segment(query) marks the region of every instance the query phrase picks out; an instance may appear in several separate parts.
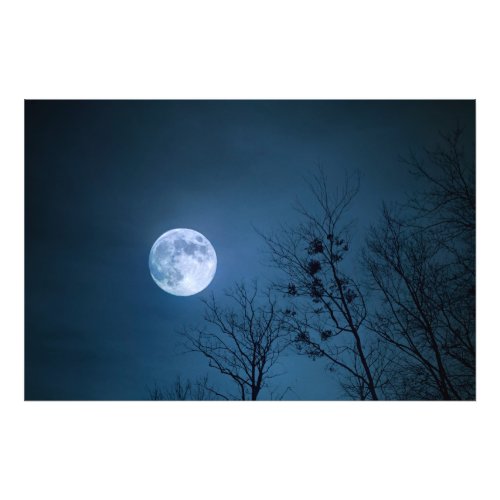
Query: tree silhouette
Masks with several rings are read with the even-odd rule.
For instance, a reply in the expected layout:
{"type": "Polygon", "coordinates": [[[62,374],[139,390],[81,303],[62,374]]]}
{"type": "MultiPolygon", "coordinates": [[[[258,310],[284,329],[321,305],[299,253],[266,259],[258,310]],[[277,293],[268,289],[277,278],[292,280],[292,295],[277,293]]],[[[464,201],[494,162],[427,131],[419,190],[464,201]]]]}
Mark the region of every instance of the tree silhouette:
{"type": "Polygon", "coordinates": [[[208,361],[209,365],[232,382],[237,392],[225,393],[219,391],[216,395],[225,399],[257,400],[263,388],[268,386],[270,380],[281,373],[275,371],[279,357],[288,344],[288,336],[276,304],[276,300],[268,290],[259,295],[257,285],[249,287],[244,284],[237,284],[231,289],[226,291],[225,295],[232,305],[226,308],[218,304],[214,295],[204,301],[206,327],[188,329],[184,333],[188,350],[201,353],[208,361]]]}
{"type": "Polygon", "coordinates": [[[184,380],[178,375],[174,382],[165,387],[155,384],[153,388],[149,390],[149,400],[207,400],[222,399],[216,395],[216,391],[210,387],[208,380],[208,376],[197,378],[194,382],[189,379],[184,380]]]}
{"type": "Polygon", "coordinates": [[[298,202],[295,207],[301,220],[296,226],[281,226],[279,231],[270,235],[262,235],[270,252],[271,261],[282,274],[283,279],[275,284],[276,288],[291,300],[284,313],[284,320],[299,350],[314,359],[321,357],[327,359],[332,370],[339,370],[343,375],[343,385],[350,397],[378,400],[378,387],[384,383],[376,345],[367,334],[365,323],[368,313],[363,292],[354,275],[351,253],[351,224],[346,219],[348,210],[359,189],[359,176],[351,177],[346,176],[345,183],[331,195],[328,190],[326,175],[320,170],[309,185],[315,204],[308,209],[298,202]]]}
{"type": "Polygon", "coordinates": [[[370,231],[364,261],[380,299],[370,321],[370,328],[392,347],[391,379],[395,397],[406,399],[473,399],[475,395],[475,216],[474,165],[467,162],[460,146],[461,130],[444,137],[444,145],[426,153],[426,163],[412,155],[407,162],[419,181],[423,181],[423,189],[402,206],[390,209],[385,205],[379,224],[370,231]]]}

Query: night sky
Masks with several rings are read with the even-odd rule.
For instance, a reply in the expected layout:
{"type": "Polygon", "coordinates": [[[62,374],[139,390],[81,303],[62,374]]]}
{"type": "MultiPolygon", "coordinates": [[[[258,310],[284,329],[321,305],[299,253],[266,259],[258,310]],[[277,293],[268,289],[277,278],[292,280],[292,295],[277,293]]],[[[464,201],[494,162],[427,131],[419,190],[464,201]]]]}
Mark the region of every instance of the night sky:
{"type": "MultiPolygon", "coordinates": [[[[184,354],[177,331],[184,325],[200,322],[203,310],[200,299],[213,292],[218,296],[236,281],[257,279],[264,285],[274,273],[266,264],[263,241],[254,228],[267,232],[297,217],[291,206],[296,198],[309,199],[304,180],[321,164],[332,186],[348,172],[361,172],[361,190],[353,207],[359,235],[375,220],[382,201],[397,200],[412,189],[413,179],[398,158],[410,150],[434,146],[440,131],[447,132],[459,124],[465,127],[466,144],[473,146],[475,113],[474,101],[26,101],[26,141],[25,398],[29,400],[109,400],[148,399],[148,386],[170,384],[177,376],[193,378],[206,374],[217,383],[222,383],[200,354],[184,354]],[[177,297],[165,293],[152,281],[148,267],[149,251],[156,238],[167,230],[179,227],[193,228],[208,237],[217,252],[218,268],[212,284],[197,296],[177,297]]],[[[321,360],[315,362],[290,352],[282,361],[284,375],[275,380],[279,387],[293,387],[289,399],[338,399],[344,396],[321,360]]]]}

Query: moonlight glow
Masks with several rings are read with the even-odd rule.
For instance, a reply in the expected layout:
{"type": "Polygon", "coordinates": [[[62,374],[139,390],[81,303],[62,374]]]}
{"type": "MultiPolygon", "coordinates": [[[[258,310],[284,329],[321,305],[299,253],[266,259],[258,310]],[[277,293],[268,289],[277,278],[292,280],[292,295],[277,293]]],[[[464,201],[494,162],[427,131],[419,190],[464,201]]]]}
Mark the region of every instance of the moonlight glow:
{"type": "Polygon", "coordinates": [[[168,231],[158,238],[151,249],[149,259],[149,267],[152,278],[160,288],[169,293],[180,296],[189,296],[198,293],[207,287],[215,275],[217,264],[217,259],[215,251],[208,239],[200,233],[194,230],[181,228],[168,231]]]}

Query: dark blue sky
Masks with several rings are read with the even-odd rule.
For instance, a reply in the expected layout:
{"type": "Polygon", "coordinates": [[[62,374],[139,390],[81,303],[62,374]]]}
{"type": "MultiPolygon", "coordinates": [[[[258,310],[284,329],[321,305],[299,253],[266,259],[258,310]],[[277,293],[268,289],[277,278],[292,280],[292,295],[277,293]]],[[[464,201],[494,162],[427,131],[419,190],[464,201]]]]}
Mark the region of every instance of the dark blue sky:
{"type": "MultiPolygon", "coordinates": [[[[296,196],[308,198],[303,179],[321,163],[333,187],[346,171],[361,171],[361,190],[354,207],[360,235],[374,219],[382,201],[395,200],[412,189],[412,179],[397,157],[415,149],[436,144],[438,131],[449,131],[459,123],[464,126],[468,143],[473,144],[475,113],[474,101],[26,101],[26,356],[25,373],[26,399],[148,399],[148,385],[169,383],[178,375],[191,378],[210,372],[203,358],[179,353],[177,330],[183,325],[201,320],[200,298],[212,291],[218,295],[236,280],[257,278],[264,284],[271,271],[264,264],[262,241],[251,226],[267,231],[295,218],[291,205],[296,196]],[[210,288],[195,297],[173,297],[156,286],[148,272],[148,253],[159,234],[176,227],[188,227],[201,232],[215,245],[219,267],[210,288]]],[[[292,384],[297,399],[338,399],[338,388],[321,363],[290,354],[282,361],[285,374],[277,381],[284,387],[292,384]]]]}

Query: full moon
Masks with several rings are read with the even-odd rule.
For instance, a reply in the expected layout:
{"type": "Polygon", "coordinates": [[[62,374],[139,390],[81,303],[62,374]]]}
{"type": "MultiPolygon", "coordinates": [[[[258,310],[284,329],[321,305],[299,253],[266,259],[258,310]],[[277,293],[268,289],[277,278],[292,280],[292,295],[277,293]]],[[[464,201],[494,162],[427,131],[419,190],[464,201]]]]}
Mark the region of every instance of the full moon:
{"type": "Polygon", "coordinates": [[[152,246],[149,257],[149,267],[152,278],[159,287],[168,293],[179,296],[189,296],[200,292],[208,286],[215,275],[217,264],[217,259],[215,251],[209,240],[199,232],[189,229],[180,228],[170,230],[159,237],[152,246]]]}

